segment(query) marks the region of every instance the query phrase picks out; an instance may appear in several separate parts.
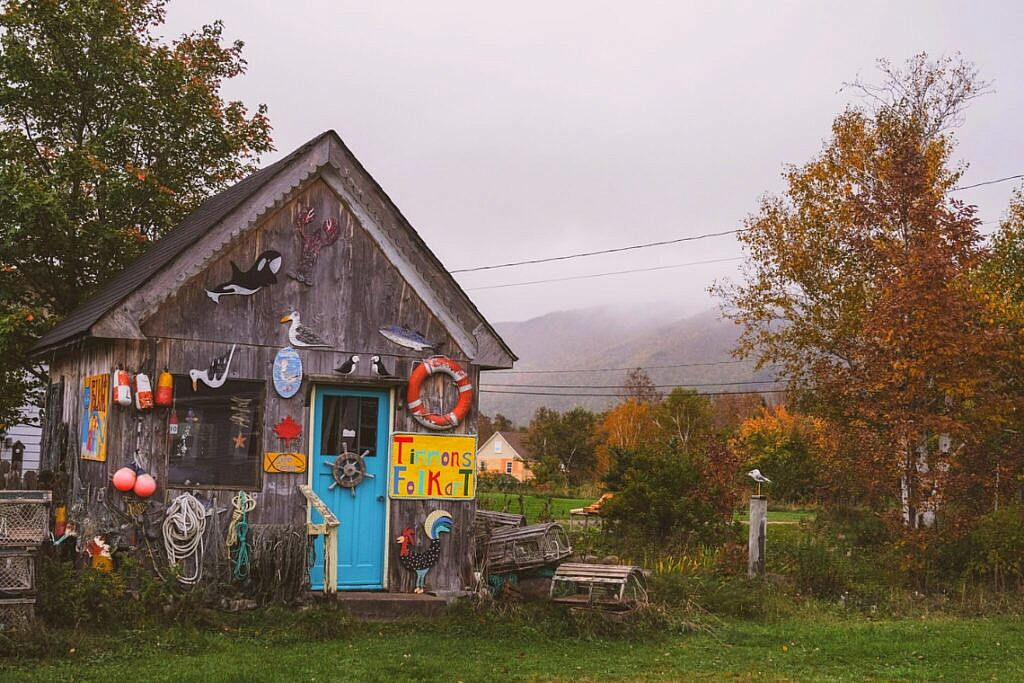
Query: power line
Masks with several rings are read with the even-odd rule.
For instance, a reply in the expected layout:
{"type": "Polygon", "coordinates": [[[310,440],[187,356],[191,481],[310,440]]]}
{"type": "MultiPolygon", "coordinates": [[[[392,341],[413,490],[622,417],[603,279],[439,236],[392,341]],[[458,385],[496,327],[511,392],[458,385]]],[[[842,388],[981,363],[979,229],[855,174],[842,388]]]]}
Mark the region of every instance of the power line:
{"type": "Polygon", "coordinates": [[[475,291],[514,287],[546,283],[588,279],[616,275],[664,270],[696,265],[701,265],[743,260],[747,257],[739,256],[690,262],[670,265],[605,272],[576,276],[529,281],[470,288],[466,288],[465,291],[475,291]]]}
{"type": "MultiPolygon", "coordinates": [[[[693,382],[685,384],[675,384],[651,385],[651,388],[662,389],[689,388],[701,386],[736,386],[758,384],[778,384],[779,380],[757,380],[722,382],[693,382]]],[[[499,384],[481,383],[481,386],[494,387],[523,388],[568,389],[623,389],[623,385],[553,385],[531,384],[499,384]]]]}
{"type": "Polygon", "coordinates": [[[663,246],[738,233],[739,229],[725,231],[640,244],[631,245],[622,247],[550,257],[533,259],[469,268],[460,269],[449,271],[453,274],[497,269],[532,264],[551,262],[605,254],[663,246]]]}
{"type": "Polygon", "coordinates": [[[506,370],[488,371],[491,376],[501,376],[513,374],[552,374],[569,373],[623,371],[638,369],[646,370],[720,365],[751,362],[746,360],[723,360],[719,361],[688,363],[666,365],[636,366],[609,368],[579,369],[522,370],[506,370]]]}
{"type": "MultiPolygon", "coordinates": [[[[481,388],[479,391],[483,393],[530,396],[573,397],[589,397],[622,398],[622,394],[602,393],[571,393],[549,392],[523,392],[499,390],[481,388]]],[[[736,395],[763,394],[768,393],[786,393],[786,389],[757,389],[749,391],[729,391],[707,392],[694,392],[698,395],[707,396],[736,395]]]]}
{"type": "Polygon", "coordinates": [[[1024,178],[1024,174],[1019,174],[1015,175],[1009,176],[1006,177],[977,183],[965,186],[956,187],[949,191],[953,192],[979,187],[996,184],[1012,180],[1024,178]]]}

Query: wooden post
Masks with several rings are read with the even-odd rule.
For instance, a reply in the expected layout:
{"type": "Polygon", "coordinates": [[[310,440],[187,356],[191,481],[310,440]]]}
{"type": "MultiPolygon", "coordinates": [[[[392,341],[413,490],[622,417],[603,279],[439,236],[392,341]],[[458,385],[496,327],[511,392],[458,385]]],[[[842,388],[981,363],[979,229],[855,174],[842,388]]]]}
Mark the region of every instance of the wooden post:
{"type": "Polygon", "coordinates": [[[756,495],[751,497],[750,502],[748,549],[748,575],[751,579],[756,576],[765,576],[765,547],[767,512],[767,496],[756,495]]]}

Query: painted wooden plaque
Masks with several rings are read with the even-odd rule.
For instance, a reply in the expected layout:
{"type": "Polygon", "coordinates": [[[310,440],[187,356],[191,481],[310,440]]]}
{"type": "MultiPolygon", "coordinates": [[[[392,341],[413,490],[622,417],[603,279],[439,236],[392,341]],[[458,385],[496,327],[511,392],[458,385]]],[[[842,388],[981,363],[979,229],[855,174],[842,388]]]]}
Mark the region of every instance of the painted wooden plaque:
{"type": "Polygon", "coordinates": [[[301,473],[306,471],[307,465],[307,454],[299,452],[265,452],[263,462],[263,470],[267,473],[301,473]]]}
{"type": "Polygon", "coordinates": [[[105,373],[86,377],[84,381],[82,404],[83,408],[81,430],[81,459],[104,462],[107,456],[107,439],[108,411],[110,395],[110,374],[105,373]]]}
{"type": "Polygon", "coordinates": [[[476,437],[472,435],[452,435],[409,433],[400,433],[392,435],[388,482],[388,495],[394,499],[474,499],[476,491],[476,437]]]}
{"type": "Polygon", "coordinates": [[[293,347],[285,347],[280,350],[275,357],[273,369],[273,381],[276,392],[283,398],[290,398],[298,392],[302,381],[302,364],[300,356],[293,347]]]}

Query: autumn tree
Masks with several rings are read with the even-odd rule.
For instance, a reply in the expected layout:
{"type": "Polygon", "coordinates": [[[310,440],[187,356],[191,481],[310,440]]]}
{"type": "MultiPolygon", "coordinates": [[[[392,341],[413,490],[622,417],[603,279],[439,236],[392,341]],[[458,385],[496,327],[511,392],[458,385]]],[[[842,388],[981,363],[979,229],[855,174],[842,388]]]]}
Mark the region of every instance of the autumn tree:
{"type": "Polygon", "coordinates": [[[598,419],[594,413],[579,407],[562,413],[542,406],[536,412],[528,428],[526,440],[528,446],[538,459],[538,464],[531,469],[539,484],[555,477],[555,472],[562,472],[571,484],[577,485],[595,477],[596,450],[598,443],[597,431],[598,419]]]}
{"type": "Polygon", "coordinates": [[[661,395],[658,391],[656,386],[646,371],[641,366],[628,371],[621,391],[622,397],[627,400],[632,399],[638,402],[645,403],[654,404],[661,400],[661,395]]]}
{"type": "Polygon", "coordinates": [[[772,497],[791,502],[807,502],[814,499],[819,487],[819,472],[823,454],[819,448],[826,429],[822,421],[792,411],[780,405],[770,409],[764,407],[759,414],[745,420],[741,425],[736,436],[730,441],[730,446],[741,459],[746,468],[757,468],[774,481],[771,490],[772,497]]]}
{"type": "Polygon", "coordinates": [[[605,413],[598,428],[598,445],[596,449],[596,463],[595,472],[597,476],[603,477],[616,465],[622,453],[635,452],[654,438],[656,427],[653,417],[653,409],[651,403],[630,399],[620,403],[605,413]]]}
{"type": "Polygon", "coordinates": [[[223,99],[221,85],[245,71],[241,42],[224,43],[221,22],[212,22],[167,44],[154,35],[164,20],[165,0],[28,0],[5,3],[0,18],[0,348],[0,423],[12,421],[46,373],[24,357],[34,341],[211,194],[253,171],[259,155],[272,149],[269,124],[263,104],[250,113],[242,102],[223,99]]]}
{"type": "Polygon", "coordinates": [[[836,117],[823,151],[806,164],[787,168],[785,194],[764,199],[738,236],[750,259],[742,283],[718,283],[714,289],[724,300],[724,312],[742,326],[737,354],[777,367],[804,408],[846,429],[852,441],[865,432],[877,438],[860,440],[866,444],[881,444],[884,450],[875,454],[874,486],[903,497],[905,518],[912,526],[928,519],[940,497],[956,494],[943,488],[943,479],[954,461],[976,457],[974,433],[995,429],[1002,401],[996,371],[1004,345],[998,328],[987,323],[983,302],[967,284],[967,276],[983,257],[975,208],[958,201],[953,193],[964,168],[953,164],[954,132],[969,102],[986,89],[972,65],[958,59],[931,60],[920,54],[900,69],[881,61],[882,84],[852,86],[865,100],[836,117]]]}
{"type": "Polygon", "coordinates": [[[704,450],[715,436],[714,416],[709,398],[692,390],[676,388],[651,411],[655,429],[651,437],[660,444],[667,445],[671,440],[676,442],[675,448],[685,453],[704,450]]]}

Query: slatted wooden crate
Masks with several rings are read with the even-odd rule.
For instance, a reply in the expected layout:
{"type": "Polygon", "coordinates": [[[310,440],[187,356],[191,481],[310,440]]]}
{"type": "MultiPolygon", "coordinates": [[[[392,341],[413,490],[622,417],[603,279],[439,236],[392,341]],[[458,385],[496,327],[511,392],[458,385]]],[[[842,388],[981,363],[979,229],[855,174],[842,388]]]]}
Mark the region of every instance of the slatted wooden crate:
{"type": "Polygon", "coordinates": [[[487,572],[492,574],[536,568],[561,561],[572,554],[572,548],[564,529],[557,523],[547,523],[518,527],[503,527],[494,532],[487,544],[486,552],[487,572]]]}
{"type": "Polygon", "coordinates": [[[553,576],[550,591],[551,601],[578,607],[595,607],[611,610],[628,610],[648,601],[644,576],[640,567],[624,565],[610,565],[575,563],[564,563],[558,567],[553,576]]]}
{"type": "Polygon", "coordinates": [[[35,557],[33,553],[23,550],[0,550],[0,595],[11,594],[29,593],[35,589],[35,557]]]}
{"type": "Polygon", "coordinates": [[[473,532],[476,568],[479,568],[486,557],[486,547],[489,540],[494,533],[501,529],[520,527],[525,526],[525,519],[523,515],[484,510],[478,508],[475,513],[473,524],[473,532]]]}
{"type": "Polygon", "coordinates": [[[34,622],[34,612],[35,598],[18,598],[16,599],[0,599],[0,631],[24,630],[30,627],[34,622]]]}
{"type": "Polygon", "coordinates": [[[49,531],[49,507],[52,496],[50,491],[7,490],[0,492],[0,546],[8,547],[15,546],[32,546],[40,544],[47,538],[49,531]]]}

